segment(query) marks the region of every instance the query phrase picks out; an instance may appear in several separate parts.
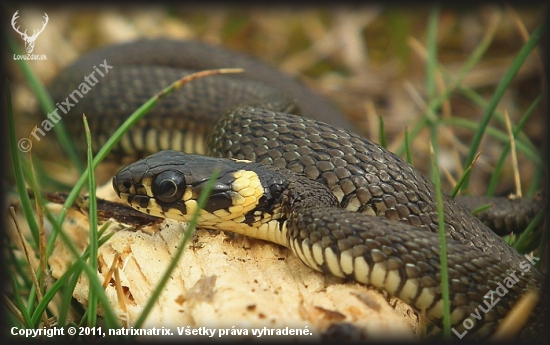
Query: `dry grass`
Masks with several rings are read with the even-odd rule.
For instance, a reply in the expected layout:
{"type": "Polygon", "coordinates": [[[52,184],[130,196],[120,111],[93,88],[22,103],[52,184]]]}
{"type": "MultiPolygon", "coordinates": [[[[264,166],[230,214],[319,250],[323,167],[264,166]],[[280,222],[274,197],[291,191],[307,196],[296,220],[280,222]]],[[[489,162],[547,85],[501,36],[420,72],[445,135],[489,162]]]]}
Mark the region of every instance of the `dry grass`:
{"type": "MultiPolygon", "coordinates": [[[[309,7],[271,6],[194,6],[104,7],[99,9],[84,5],[66,7],[29,7],[22,10],[21,23],[30,28],[39,26],[43,10],[51,17],[47,28],[38,39],[36,51],[47,54],[48,60],[30,65],[46,84],[61,68],[82,54],[96,47],[137,38],[166,36],[183,39],[198,39],[256,56],[303,80],[308,85],[337,103],[346,117],[355,124],[359,132],[379,143],[378,115],[384,119],[389,149],[395,148],[402,141],[404,129],[411,127],[421,114],[426,97],[425,77],[426,22],[430,7],[336,6],[309,7]]],[[[526,39],[524,31],[529,32],[542,21],[542,5],[519,8],[485,5],[468,11],[449,8],[442,9],[437,38],[440,62],[451,75],[457,71],[487,30],[495,29],[495,35],[488,52],[463,81],[463,86],[471,87],[486,97],[490,95],[526,39]]],[[[521,70],[499,106],[499,110],[507,110],[514,124],[542,88],[542,65],[534,53],[521,70]]],[[[441,165],[455,177],[459,175],[471,132],[440,127],[441,165]]],[[[500,151],[500,145],[491,140],[484,140],[483,153],[475,170],[472,189],[481,194],[500,151]]],[[[442,107],[443,116],[456,116],[476,120],[484,112],[457,94],[442,107]]],[[[16,84],[14,92],[16,111],[31,114],[36,112],[36,104],[26,86],[16,84]]],[[[413,142],[414,161],[423,171],[428,171],[428,141],[425,133],[413,142]]],[[[535,144],[540,144],[543,136],[543,115],[538,112],[527,125],[526,131],[535,144]]],[[[520,156],[521,175],[528,182],[531,178],[532,165],[520,156]]],[[[18,128],[24,136],[36,123],[36,117],[21,123],[18,128]]],[[[513,183],[500,186],[500,193],[514,191],[513,183]]]]}
{"type": "MultiPolygon", "coordinates": [[[[357,131],[379,143],[378,116],[383,117],[389,149],[396,148],[402,140],[404,130],[413,126],[422,115],[428,98],[426,86],[426,30],[429,7],[336,6],[332,7],[242,6],[178,6],[138,7],[116,6],[100,8],[89,5],[66,7],[20,7],[21,24],[29,28],[40,27],[42,12],[47,12],[50,18],[47,28],[37,40],[36,53],[48,55],[46,61],[29,63],[31,67],[46,84],[63,67],[84,53],[96,47],[142,37],[166,37],[202,40],[256,56],[303,80],[308,85],[337,103],[346,117],[356,125],[357,131]]],[[[442,9],[437,32],[438,58],[445,70],[454,75],[488,31],[495,31],[489,50],[460,84],[475,90],[488,100],[512,61],[527,39],[527,33],[533,31],[542,21],[545,9],[542,5],[518,8],[486,5],[465,11],[451,8],[442,9]]],[[[540,57],[532,53],[501,100],[498,109],[509,114],[512,123],[516,123],[545,85],[540,57]]],[[[440,165],[455,179],[461,174],[472,131],[441,126],[439,130],[440,165]]],[[[8,64],[13,96],[19,137],[26,136],[41,118],[31,116],[37,113],[37,102],[9,57],[8,64]]],[[[483,153],[474,170],[471,187],[475,194],[483,194],[502,150],[502,144],[490,138],[485,138],[481,146],[483,153]]],[[[441,117],[460,117],[478,121],[484,110],[457,93],[441,107],[441,117]]],[[[429,132],[424,130],[412,143],[414,164],[425,172],[429,171],[429,132]]],[[[525,131],[535,145],[541,146],[544,136],[544,115],[540,106],[527,125],[525,131]]],[[[533,179],[534,163],[519,153],[517,158],[523,187],[533,179]]],[[[497,193],[503,194],[515,191],[512,164],[508,164],[497,193]]],[[[56,171],[66,173],[67,181],[74,181],[73,170],[67,168],[64,161],[49,158],[56,171]]],[[[56,154],[44,144],[37,144],[35,158],[47,157],[39,151],[56,154]]],[[[436,92],[441,93],[445,86],[439,71],[436,75],[436,92]]],[[[443,190],[449,191],[451,183],[446,183],[443,190]]],[[[493,125],[506,131],[505,126],[493,125]]]]}

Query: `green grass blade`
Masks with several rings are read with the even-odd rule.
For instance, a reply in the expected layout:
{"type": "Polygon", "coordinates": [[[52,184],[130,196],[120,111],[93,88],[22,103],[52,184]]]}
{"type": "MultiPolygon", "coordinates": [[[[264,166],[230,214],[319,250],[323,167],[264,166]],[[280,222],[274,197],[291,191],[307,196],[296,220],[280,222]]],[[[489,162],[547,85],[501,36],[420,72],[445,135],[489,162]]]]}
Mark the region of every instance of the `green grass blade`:
{"type": "Polygon", "coordinates": [[[73,299],[73,293],[75,290],[77,284],[80,277],[81,270],[76,270],[75,274],[73,274],[69,277],[68,281],[65,285],[60,288],[61,292],[62,300],[59,309],[59,313],[57,321],[61,325],[65,325],[67,322],[67,317],[69,313],[71,307],[71,303],[73,299]]]}
{"type": "Polygon", "coordinates": [[[39,228],[35,218],[30,200],[27,193],[26,184],[23,177],[24,175],[21,161],[20,154],[16,140],[15,126],[14,119],[9,82],[6,82],[6,92],[8,116],[9,132],[10,149],[16,184],[21,203],[22,209],[34,240],[37,245],[39,242],[39,228]]]}
{"type": "MultiPolygon", "coordinates": [[[[98,237],[97,230],[98,226],[97,211],[96,183],[94,174],[95,170],[92,166],[93,155],[92,150],[92,143],[89,125],[85,116],[83,116],[83,121],[87,146],[88,186],[89,200],[88,198],[89,206],[89,247],[90,254],[88,259],[90,270],[97,270],[98,264],[98,260],[97,256],[98,252],[98,237]]],[[[92,287],[92,283],[90,282],[89,288],[88,309],[93,311],[97,310],[97,303],[98,301],[96,292],[92,287]]],[[[96,324],[97,318],[97,312],[90,312],[88,315],[87,325],[92,327],[96,324]]]]}
{"type": "Polygon", "coordinates": [[[106,323],[112,327],[120,327],[120,325],[117,318],[110,307],[109,301],[97,276],[97,268],[91,269],[86,263],[82,256],[79,255],[78,251],[74,245],[69,237],[61,230],[59,234],[67,247],[75,259],[76,263],[82,268],[88,277],[91,284],[92,289],[96,290],[97,296],[103,307],[103,314],[106,323]]]}
{"type": "Polygon", "coordinates": [[[11,279],[12,283],[13,293],[15,305],[18,309],[21,314],[22,317],[26,327],[32,327],[33,324],[29,314],[26,307],[21,298],[22,294],[20,293],[18,284],[16,278],[17,277],[12,276],[11,279]]]}
{"type": "MultiPolygon", "coordinates": [[[[185,83],[197,78],[220,73],[237,73],[242,72],[242,69],[227,69],[223,70],[216,70],[200,72],[189,75],[175,82],[150,99],[137,109],[115,132],[97,153],[92,162],[91,169],[96,169],[99,163],[103,161],[111,150],[128,130],[154,106],[161,100],[172,92],[176,90],[185,83]]],[[[64,205],[58,217],[55,227],[59,229],[65,218],[68,209],[72,206],[86,181],[88,172],[84,172],[68,196],[64,205]]],[[[53,243],[49,242],[48,253],[53,249],[53,243]]]]}
{"type": "MultiPolygon", "coordinates": [[[[496,32],[497,25],[494,25],[488,30],[481,41],[458,71],[457,76],[450,84],[445,91],[436,98],[432,100],[428,103],[428,111],[425,112],[426,114],[435,113],[457,88],[459,88],[463,80],[471,70],[481,59],[489,47],[493,39],[496,32]]],[[[416,122],[410,131],[410,140],[414,140],[421,130],[429,124],[429,120],[427,116],[423,116],[420,120],[416,122]]],[[[402,144],[395,149],[394,153],[400,156],[403,154],[405,149],[404,144],[402,144]]],[[[443,66],[439,64],[439,68],[443,73],[445,70],[443,66]]]]}
{"type": "MultiPolygon", "coordinates": [[[[37,306],[33,313],[32,318],[33,324],[35,324],[40,316],[48,306],[49,301],[51,301],[56,293],[60,290],[68,279],[73,275],[79,276],[82,271],[82,267],[78,262],[74,262],[54,283],[44,295],[43,299],[37,306]]],[[[100,246],[112,237],[112,233],[101,238],[99,242],[100,246]]],[[[87,248],[82,255],[82,260],[87,260],[89,255],[89,251],[87,248]]],[[[108,225],[108,222],[102,227],[102,231],[98,232],[100,237],[103,234],[108,225]]],[[[65,323],[63,323],[58,320],[60,325],[65,323]]]]}
{"type": "Polygon", "coordinates": [[[426,63],[426,89],[427,99],[431,100],[435,97],[436,93],[436,82],[435,78],[437,67],[437,38],[439,19],[440,10],[439,6],[434,6],[430,12],[428,18],[427,41],[427,45],[426,43],[428,53],[426,63]]]}
{"type": "Polygon", "coordinates": [[[525,253],[529,252],[534,249],[532,241],[535,241],[537,245],[545,242],[541,242],[539,243],[535,237],[537,237],[534,233],[539,226],[542,222],[546,214],[546,210],[544,209],[538,213],[518,239],[513,246],[517,251],[521,253],[525,253]]]}
{"type": "MultiPolygon", "coordinates": [[[[541,24],[533,33],[527,42],[519,52],[506,73],[497,87],[478,125],[478,129],[475,133],[471,143],[469,152],[465,161],[465,170],[470,165],[474,157],[477,152],[486,128],[500,100],[515,76],[531,52],[538,44],[542,36],[544,24],[541,24]]],[[[467,177],[462,187],[464,189],[469,188],[469,177],[467,177]]]]}
{"type": "MultiPolygon", "coordinates": [[[[547,223],[542,225],[542,233],[541,238],[538,249],[537,250],[537,254],[539,258],[545,258],[545,251],[550,239],[550,228],[547,223]]],[[[536,264],[536,266],[540,269],[542,265],[543,261],[539,260],[536,264]]],[[[547,217],[542,221],[548,221],[547,217]]]]}
{"type": "MultiPolygon", "coordinates": [[[[15,251],[18,249],[10,243],[8,243],[5,248],[8,252],[9,258],[6,262],[14,266],[13,272],[25,272],[26,269],[24,268],[27,264],[27,262],[16,257],[15,251]]],[[[32,282],[31,277],[30,279],[26,273],[18,277],[22,282],[21,286],[31,286],[32,282]]]]}
{"type": "MultiPolygon", "coordinates": [[[[495,192],[502,168],[507,155],[511,147],[511,143],[508,141],[503,149],[500,157],[496,165],[487,190],[487,196],[493,196],[495,192]]],[[[516,138],[531,115],[542,99],[542,95],[538,96],[522,117],[516,126],[512,133],[513,137],[516,138]]]]}
{"type": "MultiPolygon", "coordinates": [[[[530,180],[530,184],[527,191],[524,195],[531,197],[540,192],[541,186],[542,181],[545,176],[546,168],[546,166],[542,164],[538,165],[537,165],[535,169],[532,177],[530,180]]],[[[547,156],[543,153],[541,153],[541,156],[547,156]]]]}
{"type": "Polygon", "coordinates": [[[412,165],[413,165],[412,150],[411,152],[410,142],[409,133],[407,128],[405,128],[404,133],[404,139],[406,158],[408,163],[412,165]]]}
{"type": "Polygon", "coordinates": [[[435,188],[439,227],[440,249],[441,281],[441,290],[443,302],[443,336],[446,340],[450,339],[451,326],[450,313],[450,299],[449,290],[448,273],[447,252],[445,228],[445,223],[440,178],[440,176],[437,155],[433,145],[431,145],[431,158],[433,175],[435,184],[435,188]]]}
{"type": "MultiPolygon", "coordinates": [[[[479,126],[478,122],[469,120],[464,118],[447,118],[441,119],[441,124],[445,125],[449,125],[455,127],[460,127],[474,130],[479,126]]],[[[538,165],[542,164],[541,158],[539,154],[532,150],[523,143],[519,142],[516,142],[516,149],[520,152],[524,154],[527,158],[533,162],[538,165]]],[[[485,127],[485,134],[490,136],[506,144],[509,140],[509,135],[505,132],[497,129],[493,127],[485,127]]]]}
{"type": "Polygon", "coordinates": [[[387,148],[387,143],[386,139],[385,126],[384,121],[382,116],[379,116],[379,135],[380,141],[379,145],[384,148],[387,148]]]}
{"type": "MultiPolygon", "coordinates": [[[[450,302],[448,277],[447,254],[445,226],[440,177],[438,159],[439,151],[437,130],[440,117],[437,117],[437,123],[430,123],[430,130],[431,142],[430,146],[431,160],[431,173],[435,188],[438,217],[440,245],[440,257],[441,287],[443,303],[443,339],[450,339],[451,330],[450,313],[450,302]]],[[[428,99],[433,106],[428,108],[430,112],[436,113],[440,105],[443,101],[439,104],[433,102],[436,92],[436,84],[435,75],[438,64],[437,55],[437,37],[440,8],[437,6],[430,11],[428,22],[427,41],[428,54],[426,62],[427,77],[426,78],[426,87],[428,99]],[[433,105],[437,105],[436,109],[433,105]]]]}
{"type": "Polygon", "coordinates": [[[136,321],[133,327],[140,329],[163,290],[163,288],[170,278],[171,274],[178,264],[187,243],[193,235],[200,211],[203,209],[219,174],[219,170],[214,170],[197,202],[198,206],[193,215],[188,225],[184,231],[184,235],[181,240],[174,256],[158,284],[139,317],[136,321]]]}
{"type": "MultiPolygon", "coordinates": [[[[459,86],[458,91],[470,101],[479,107],[479,108],[486,109],[489,103],[489,102],[484,99],[483,96],[479,95],[476,91],[464,86],[459,86]]],[[[533,151],[537,151],[536,146],[532,142],[530,138],[524,133],[520,132],[516,139],[516,144],[521,143],[525,147],[533,151]]],[[[494,116],[505,127],[505,123],[504,116],[498,109],[495,109],[494,116]]]]}
{"type": "Polygon", "coordinates": [[[76,259],[78,263],[82,265],[85,272],[88,275],[92,288],[98,292],[98,297],[100,302],[104,307],[104,315],[108,324],[114,325],[118,325],[118,322],[109,306],[108,301],[95,273],[97,268],[93,269],[86,265],[81,257],[78,257],[76,249],[62,229],[62,225],[69,209],[75,201],[86,182],[91,171],[95,170],[99,164],[108,154],[126,132],[142,117],[163,98],[186,83],[194,79],[214,74],[242,72],[242,69],[228,69],[224,70],[219,70],[200,72],[185,77],[175,82],[150,99],[135,111],[117,130],[99,151],[81,176],[68,196],[55,222],[53,231],[48,244],[47,255],[51,253],[57,234],[61,235],[65,243],[76,259]]]}
{"type": "MultiPolygon", "coordinates": [[[[56,109],[52,99],[45,87],[32,71],[29,67],[25,60],[21,59],[17,61],[26,79],[33,90],[38,100],[44,114],[49,114],[56,109]]],[[[58,121],[53,128],[55,134],[58,139],[61,146],[81,174],[84,170],[83,164],[77,151],[62,121],[58,121]]],[[[21,54],[11,35],[6,35],[8,44],[11,50],[15,54],[21,54]]]]}
{"type": "Polygon", "coordinates": [[[473,162],[468,166],[466,170],[464,170],[459,180],[454,187],[449,196],[453,198],[457,195],[460,190],[461,187],[466,179],[470,174],[477,160],[480,157],[481,153],[480,151],[474,158],[473,162]]]}
{"type": "Polygon", "coordinates": [[[478,207],[471,211],[471,214],[475,216],[476,216],[480,213],[493,207],[493,205],[491,204],[487,204],[478,207]]]}

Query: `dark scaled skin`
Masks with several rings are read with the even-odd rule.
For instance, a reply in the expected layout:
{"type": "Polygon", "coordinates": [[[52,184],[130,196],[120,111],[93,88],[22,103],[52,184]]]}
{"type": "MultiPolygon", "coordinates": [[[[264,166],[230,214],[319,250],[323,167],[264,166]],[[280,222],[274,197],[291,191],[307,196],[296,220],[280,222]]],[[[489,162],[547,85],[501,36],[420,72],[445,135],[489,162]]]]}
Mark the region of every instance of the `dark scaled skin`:
{"type": "MultiPolygon", "coordinates": [[[[441,303],[440,240],[437,235],[420,227],[376,216],[344,210],[336,197],[325,185],[283,168],[262,164],[238,162],[228,159],[199,156],[173,151],[162,151],[147,158],[127,166],[116,175],[112,183],[118,193],[127,193],[132,185],[144,194],[144,189],[140,187],[148,177],[159,175],[166,171],[179,171],[186,182],[184,186],[200,184],[208,180],[213,170],[217,169],[220,173],[219,184],[225,186],[232,183],[231,173],[240,170],[252,170],[259,176],[266,196],[262,203],[252,212],[282,212],[280,216],[274,217],[280,222],[287,221],[287,244],[307,265],[317,270],[338,276],[345,266],[341,258],[336,262],[339,268],[335,270],[329,263],[330,259],[323,253],[323,263],[312,263],[302,259],[318,245],[329,248],[338,255],[347,251],[354,258],[361,258],[369,268],[369,273],[364,276],[358,268],[342,277],[384,289],[392,295],[400,298],[418,310],[424,310],[430,320],[441,326],[441,303]],[[381,280],[373,277],[375,265],[385,271],[385,278],[381,280]],[[405,286],[409,280],[415,282],[415,290],[405,286]],[[426,292],[429,296],[430,303],[425,303],[426,292]],[[390,271],[396,279],[390,279],[390,271]]],[[[530,268],[527,259],[522,257],[517,268],[491,254],[484,254],[472,246],[464,246],[462,242],[447,237],[447,255],[451,314],[458,313],[464,316],[479,315],[475,327],[466,332],[476,337],[483,338],[491,334],[521,296],[527,291],[528,287],[540,284],[537,272],[530,268]],[[499,283],[509,281],[514,276],[514,283],[503,296],[489,293],[499,289],[499,283]]],[[[462,318],[458,318],[453,325],[459,334],[463,333],[462,318]]],[[[214,194],[224,191],[215,187],[214,194]]]]}
{"type": "MultiPolygon", "coordinates": [[[[254,60],[197,42],[183,42],[162,39],[138,41],[101,49],[80,59],[59,74],[49,87],[55,102],[62,102],[82,81],[82,76],[89,74],[93,66],[106,60],[114,68],[63,117],[71,132],[81,137],[81,115],[86,112],[96,145],[101,146],[121,122],[145,101],[171,83],[194,70],[213,68],[245,68],[244,75],[217,76],[200,79],[186,85],[158,105],[134,127],[124,144],[117,147],[117,154],[132,155],[149,154],[163,149],[160,139],[146,145],[144,138],[164,135],[171,144],[178,135],[199,138],[209,134],[209,141],[191,140],[194,144],[184,150],[220,157],[244,159],[289,170],[302,175],[287,189],[295,203],[287,202],[289,233],[300,239],[310,236],[310,244],[321,243],[336,252],[351,250],[371,265],[387,263],[388,270],[398,272],[401,282],[420,277],[425,287],[436,287],[439,280],[439,259],[438,218],[433,184],[417,170],[378,145],[341,127],[352,128],[326,101],[303,86],[254,60]],[[321,195],[311,198],[310,189],[319,193],[332,192],[325,197],[336,201],[340,208],[319,207],[321,195]],[[293,115],[298,113],[321,121],[312,120],[293,115]]],[[[498,283],[512,271],[524,272],[519,281],[483,319],[486,329],[475,328],[481,338],[486,336],[529,285],[540,287],[543,277],[538,269],[523,270],[524,258],[450,197],[443,197],[445,228],[449,241],[452,308],[463,308],[470,310],[481,303],[486,292],[496,289],[498,283]]],[[[540,333],[545,310],[540,302],[521,336],[540,333]]],[[[388,292],[400,295],[400,286],[387,287],[388,292]]],[[[329,267],[319,267],[327,273],[329,267]]]]}

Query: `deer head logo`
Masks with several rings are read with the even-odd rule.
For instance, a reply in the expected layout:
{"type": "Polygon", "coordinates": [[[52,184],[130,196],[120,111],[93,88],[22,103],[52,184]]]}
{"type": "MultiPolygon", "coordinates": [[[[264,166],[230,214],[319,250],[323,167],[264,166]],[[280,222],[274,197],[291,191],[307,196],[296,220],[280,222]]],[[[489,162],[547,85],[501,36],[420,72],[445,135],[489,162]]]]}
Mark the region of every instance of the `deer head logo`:
{"type": "Polygon", "coordinates": [[[19,31],[19,27],[18,25],[16,29],[16,20],[19,18],[18,13],[18,9],[14,14],[11,22],[12,26],[17,33],[19,33],[25,42],[25,46],[27,53],[32,53],[33,49],[34,49],[35,41],[38,36],[44,29],[47,24],[49,19],[46,13],[45,12],[43,17],[45,20],[41,29],[37,32],[34,29],[32,36],[27,36],[26,31],[22,33],[23,32],[19,31]]]}

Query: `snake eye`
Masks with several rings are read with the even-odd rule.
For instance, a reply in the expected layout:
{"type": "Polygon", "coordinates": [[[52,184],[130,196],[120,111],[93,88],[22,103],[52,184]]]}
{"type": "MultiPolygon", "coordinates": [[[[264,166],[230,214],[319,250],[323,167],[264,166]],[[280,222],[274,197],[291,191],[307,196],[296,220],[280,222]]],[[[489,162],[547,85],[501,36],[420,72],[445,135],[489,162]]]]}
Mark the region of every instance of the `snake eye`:
{"type": "Polygon", "coordinates": [[[185,182],[183,177],[179,173],[172,171],[165,171],[155,177],[152,186],[152,191],[155,198],[160,201],[166,203],[172,203],[178,201],[180,201],[185,191],[185,182]]]}

